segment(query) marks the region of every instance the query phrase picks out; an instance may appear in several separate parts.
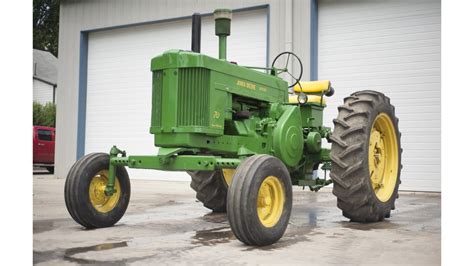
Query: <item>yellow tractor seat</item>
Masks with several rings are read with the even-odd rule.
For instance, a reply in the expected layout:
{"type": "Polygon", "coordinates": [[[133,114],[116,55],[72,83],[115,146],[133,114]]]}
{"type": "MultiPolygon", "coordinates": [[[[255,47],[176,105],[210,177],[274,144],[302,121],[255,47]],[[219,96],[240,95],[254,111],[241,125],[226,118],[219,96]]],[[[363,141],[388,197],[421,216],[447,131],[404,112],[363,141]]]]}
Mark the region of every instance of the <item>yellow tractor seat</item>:
{"type": "Polygon", "coordinates": [[[314,93],[323,93],[330,90],[331,84],[329,80],[321,80],[319,81],[304,81],[300,82],[294,86],[294,90],[295,92],[314,93]]]}
{"type": "MultiPolygon", "coordinates": [[[[323,98],[321,103],[321,96],[317,95],[307,95],[308,99],[307,103],[313,103],[325,106],[326,104],[325,99],[323,98]]],[[[298,103],[297,96],[298,95],[289,95],[289,103],[298,103]]]]}

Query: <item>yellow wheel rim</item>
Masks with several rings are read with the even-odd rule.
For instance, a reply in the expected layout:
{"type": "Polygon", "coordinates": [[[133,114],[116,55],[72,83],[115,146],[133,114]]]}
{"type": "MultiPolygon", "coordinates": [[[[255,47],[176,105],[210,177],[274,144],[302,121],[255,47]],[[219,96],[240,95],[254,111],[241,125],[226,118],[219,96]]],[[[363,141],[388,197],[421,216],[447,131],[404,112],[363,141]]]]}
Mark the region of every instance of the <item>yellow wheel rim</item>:
{"type": "Polygon", "coordinates": [[[279,220],[283,211],[284,204],[285,200],[285,196],[282,184],[278,178],[274,176],[269,176],[264,179],[259,189],[257,200],[257,211],[259,219],[263,226],[268,227],[273,227],[279,220]]]}
{"type": "Polygon", "coordinates": [[[114,209],[118,202],[121,194],[121,190],[120,183],[116,177],[115,180],[115,186],[116,192],[111,196],[107,196],[105,193],[105,189],[107,185],[108,181],[108,170],[102,170],[95,175],[92,179],[90,183],[89,190],[89,195],[90,201],[92,205],[97,211],[102,213],[106,213],[114,209]]]}
{"type": "Polygon", "coordinates": [[[222,169],[222,170],[226,184],[228,185],[226,186],[230,186],[232,181],[233,176],[236,170],[237,169],[222,169]]]}
{"type": "Polygon", "coordinates": [[[394,126],[389,116],[385,113],[380,113],[375,119],[371,129],[368,154],[370,178],[372,187],[377,197],[380,201],[385,202],[391,198],[397,181],[398,173],[399,152],[397,137],[394,126]]]}

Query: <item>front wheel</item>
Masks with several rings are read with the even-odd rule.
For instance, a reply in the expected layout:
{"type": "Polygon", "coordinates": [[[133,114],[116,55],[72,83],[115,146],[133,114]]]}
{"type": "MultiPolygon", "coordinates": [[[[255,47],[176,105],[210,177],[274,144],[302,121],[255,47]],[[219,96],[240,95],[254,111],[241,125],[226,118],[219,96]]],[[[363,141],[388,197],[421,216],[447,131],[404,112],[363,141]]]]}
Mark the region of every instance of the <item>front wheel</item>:
{"type": "Polygon", "coordinates": [[[227,210],[229,223],[235,236],[246,245],[250,245],[263,246],[273,244],[281,238],[287,227],[291,213],[292,203],[292,187],[289,173],[285,165],[277,158],[267,155],[255,155],[248,158],[241,163],[234,174],[230,188],[227,197],[227,210]]]}
{"type": "Polygon", "coordinates": [[[130,182],[128,174],[124,166],[116,166],[115,188],[116,192],[110,196],[105,195],[105,188],[108,181],[109,155],[105,153],[93,153],[85,156],[75,163],[69,172],[66,180],[64,193],[67,209],[73,219],[78,223],[87,228],[99,228],[112,226],[121,219],[127,209],[130,197],[130,182]]]}
{"type": "Polygon", "coordinates": [[[382,220],[390,216],[391,210],[395,208],[395,201],[398,196],[398,189],[400,182],[401,156],[400,133],[398,127],[398,119],[395,115],[395,109],[390,103],[390,99],[383,94],[375,91],[359,91],[344,99],[344,105],[339,107],[339,116],[334,120],[335,128],[331,137],[332,145],[330,156],[332,162],[331,177],[334,182],[333,193],[337,198],[337,206],[341,209],[344,216],[356,222],[374,222],[382,220]]]}

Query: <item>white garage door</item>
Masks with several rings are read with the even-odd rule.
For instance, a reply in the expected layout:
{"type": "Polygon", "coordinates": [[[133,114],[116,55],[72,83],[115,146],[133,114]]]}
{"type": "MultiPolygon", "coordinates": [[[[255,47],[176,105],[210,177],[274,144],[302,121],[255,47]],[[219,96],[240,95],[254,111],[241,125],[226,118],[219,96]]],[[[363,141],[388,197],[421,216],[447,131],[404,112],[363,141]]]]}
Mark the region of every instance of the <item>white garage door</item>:
{"type": "MultiPolygon", "coordinates": [[[[85,153],[108,151],[112,145],[116,145],[131,154],[138,155],[152,155],[158,153],[154,145],[153,136],[149,132],[151,113],[152,76],[150,70],[150,59],[169,49],[181,49],[190,50],[191,38],[191,19],[118,29],[89,33],[88,62],[87,99],[85,153]]],[[[266,66],[267,41],[267,18],[265,9],[233,13],[231,35],[228,39],[228,60],[237,62],[242,65],[266,66]]],[[[218,38],[214,34],[214,22],[212,16],[202,18],[202,35],[201,52],[218,58],[218,38]]],[[[131,178],[155,178],[175,180],[190,180],[186,173],[176,173],[147,170],[139,170],[134,169],[129,171],[131,178]]]]}
{"type": "Polygon", "coordinates": [[[440,0],[402,0],[342,1],[320,0],[318,8],[318,79],[331,79],[336,90],[336,94],[329,102],[325,118],[326,125],[332,125],[332,120],[337,114],[337,106],[343,102],[343,98],[354,91],[363,89],[378,90],[389,96],[396,109],[396,113],[400,120],[400,129],[402,133],[401,143],[404,150],[402,157],[402,185],[399,189],[425,191],[441,191],[440,156],[440,110],[441,106],[440,63],[440,12],[440,0]]]}

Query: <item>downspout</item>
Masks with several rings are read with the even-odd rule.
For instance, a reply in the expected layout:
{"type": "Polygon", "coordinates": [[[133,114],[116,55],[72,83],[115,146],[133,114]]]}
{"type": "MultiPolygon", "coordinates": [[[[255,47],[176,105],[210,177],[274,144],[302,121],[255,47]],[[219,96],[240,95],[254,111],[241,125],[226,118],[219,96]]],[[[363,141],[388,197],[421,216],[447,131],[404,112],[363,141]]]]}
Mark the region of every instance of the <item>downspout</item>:
{"type": "Polygon", "coordinates": [[[56,94],[56,92],[57,84],[54,84],[53,87],[53,104],[55,104],[56,94]]]}

